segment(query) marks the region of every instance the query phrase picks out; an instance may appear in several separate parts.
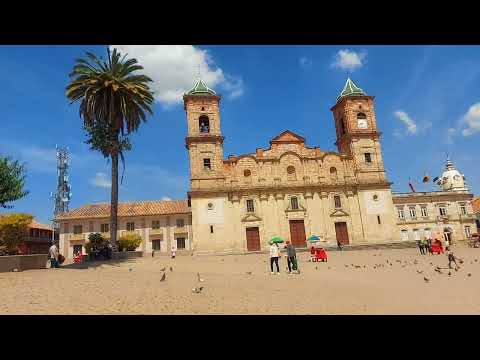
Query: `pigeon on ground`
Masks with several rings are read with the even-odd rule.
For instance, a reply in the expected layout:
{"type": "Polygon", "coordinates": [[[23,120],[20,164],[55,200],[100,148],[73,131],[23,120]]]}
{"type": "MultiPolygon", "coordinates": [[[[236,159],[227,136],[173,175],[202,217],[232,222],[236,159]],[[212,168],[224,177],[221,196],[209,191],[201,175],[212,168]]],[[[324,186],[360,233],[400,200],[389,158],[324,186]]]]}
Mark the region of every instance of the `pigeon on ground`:
{"type": "Polygon", "coordinates": [[[203,282],[204,280],[201,278],[199,273],[197,273],[197,277],[199,282],[203,282]]]}
{"type": "Polygon", "coordinates": [[[430,264],[431,265],[433,266],[433,263],[431,261],[430,264]]]}
{"type": "Polygon", "coordinates": [[[422,274],[424,272],[422,271],[417,270],[418,275],[419,274],[422,274]]]}
{"type": "Polygon", "coordinates": [[[130,267],[129,269],[130,273],[132,270],[130,267]]]}
{"type": "Polygon", "coordinates": [[[162,271],[162,272],[166,270],[166,267],[164,267],[161,269],[159,270],[162,271]]]}
{"type": "Polygon", "coordinates": [[[478,259],[473,260],[476,262],[478,262],[478,259]]]}
{"type": "Polygon", "coordinates": [[[252,272],[250,271],[245,274],[252,275],[252,272]]]}
{"type": "Polygon", "coordinates": [[[201,292],[203,289],[203,287],[198,287],[200,288],[196,288],[192,289],[192,292],[197,293],[201,293],[201,292]]]}
{"type": "Polygon", "coordinates": [[[470,277],[471,275],[471,273],[468,273],[467,276],[470,277]]]}
{"type": "Polygon", "coordinates": [[[318,267],[316,265],[315,269],[318,270],[318,267]]]}
{"type": "Polygon", "coordinates": [[[332,268],[328,267],[328,271],[329,270],[332,268]]]}
{"type": "Polygon", "coordinates": [[[451,272],[449,270],[448,275],[449,276],[451,276],[451,272]]]}
{"type": "Polygon", "coordinates": [[[443,272],[438,268],[437,268],[434,270],[440,274],[443,274],[443,272]]]}
{"type": "Polygon", "coordinates": [[[428,279],[429,278],[424,277],[424,281],[427,282],[431,281],[428,279]]]}
{"type": "Polygon", "coordinates": [[[455,271],[458,271],[458,268],[456,266],[455,271]]]}
{"type": "Polygon", "coordinates": [[[165,281],[166,277],[166,273],[163,273],[162,277],[161,277],[160,281],[165,281]]]}
{"type": "Polygon", "coordinates": [[[347,264],[343,265],[347,268],[348,268],[348,265],[347,264]]]}
{"type": "Polygon", "coordinates": [[[173,267],[170,266],[170,271],[173,272],[173,267]]]}

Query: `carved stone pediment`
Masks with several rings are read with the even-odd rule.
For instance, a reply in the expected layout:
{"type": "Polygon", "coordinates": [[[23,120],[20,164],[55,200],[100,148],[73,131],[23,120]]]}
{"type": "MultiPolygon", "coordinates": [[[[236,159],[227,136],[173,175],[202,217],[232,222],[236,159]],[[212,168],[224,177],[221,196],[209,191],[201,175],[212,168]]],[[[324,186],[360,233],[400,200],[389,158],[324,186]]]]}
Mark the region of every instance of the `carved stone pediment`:
{"type": "Polygon", "coordinates": [[[262,221],[262,219],[260,217],[253,213],[249,213],[244,216],[241,221],[244,222],[249,222],[262,221]]]}
{"type": "Polygon", "coordinates": [[[338,217],[345,216],[349,216],[349,215],[345,210],[341,209],[336,209],[329,215],[332,217],[338,217]]]}

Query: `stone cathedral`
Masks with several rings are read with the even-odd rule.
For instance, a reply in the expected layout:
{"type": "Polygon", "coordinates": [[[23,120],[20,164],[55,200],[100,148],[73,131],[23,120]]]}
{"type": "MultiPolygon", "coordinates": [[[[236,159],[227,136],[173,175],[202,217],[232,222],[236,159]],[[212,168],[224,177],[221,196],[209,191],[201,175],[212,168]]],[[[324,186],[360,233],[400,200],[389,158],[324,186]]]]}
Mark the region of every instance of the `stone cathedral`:
{"type": "Polygon", "coordinates": [[[380,140],[382,134],[377,127],[373,96],[368,96],[349,79],[331,110],[335,124],[338,152],[324,152],[318,147],[307,147],[305,138],[289,130],[284,131],[271,139],[269,148],[258,148],[252,153],[236,156],[231,154],[225,161],[223,151],[224,138],[221,131],[220,97],[200,80],[195,85],[184,97],[184,105],[187,117],[188,129],[186,144],[189,153],[191,186],[189,197],[192,213],[192,227],[194,251],[201,252],[261,251],[268,246],[268,240],[277,235],[290,240],[296,246],[305,247],[307,236],[314,234],[333,244],[338,240],[343,243],[386,242],[397,240],[399,236],[390,183],[385,173],[380,140]]]}

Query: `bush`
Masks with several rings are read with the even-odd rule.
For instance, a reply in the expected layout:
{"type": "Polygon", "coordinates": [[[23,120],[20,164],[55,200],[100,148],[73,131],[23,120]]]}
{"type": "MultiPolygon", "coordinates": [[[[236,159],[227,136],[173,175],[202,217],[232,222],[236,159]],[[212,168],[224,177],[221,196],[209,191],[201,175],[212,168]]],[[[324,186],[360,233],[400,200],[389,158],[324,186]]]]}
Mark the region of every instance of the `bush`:
{"type": "Polygon", "coordinates": [[[104,239],[103,238],[100,233],[91,233],[89,236],[89,242],[85,244],[85,249],[87,253],[87,254],[96,253],[100,252],[103,249],[108,245],[108,242],[104,239]]]}
{"type": "Polygon", "coordinates": [[[127,234],[119,238],[119,250],[122,251],[125,249],[127,251],[134,251],[141,244],[142,240],[141,236],[136,233],[132,233],[134,234],[127,234]]]}

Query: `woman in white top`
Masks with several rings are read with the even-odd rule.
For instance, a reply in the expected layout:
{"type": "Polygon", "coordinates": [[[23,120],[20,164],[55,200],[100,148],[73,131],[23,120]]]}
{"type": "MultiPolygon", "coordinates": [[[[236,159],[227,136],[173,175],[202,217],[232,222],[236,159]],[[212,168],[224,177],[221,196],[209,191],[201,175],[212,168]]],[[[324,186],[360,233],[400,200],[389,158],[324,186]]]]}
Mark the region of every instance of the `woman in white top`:
{"type": "Polygon", "coordinates": [[[274,262],[275,263],[277,271],[277,274],[279,274],[279,264],[278,262],[279,258],[280,250],[277,244],[275,243],[271,243],[270,250],[270,263],[271,273],[272,275],[275,274],[273,267],[274,262]]]}

